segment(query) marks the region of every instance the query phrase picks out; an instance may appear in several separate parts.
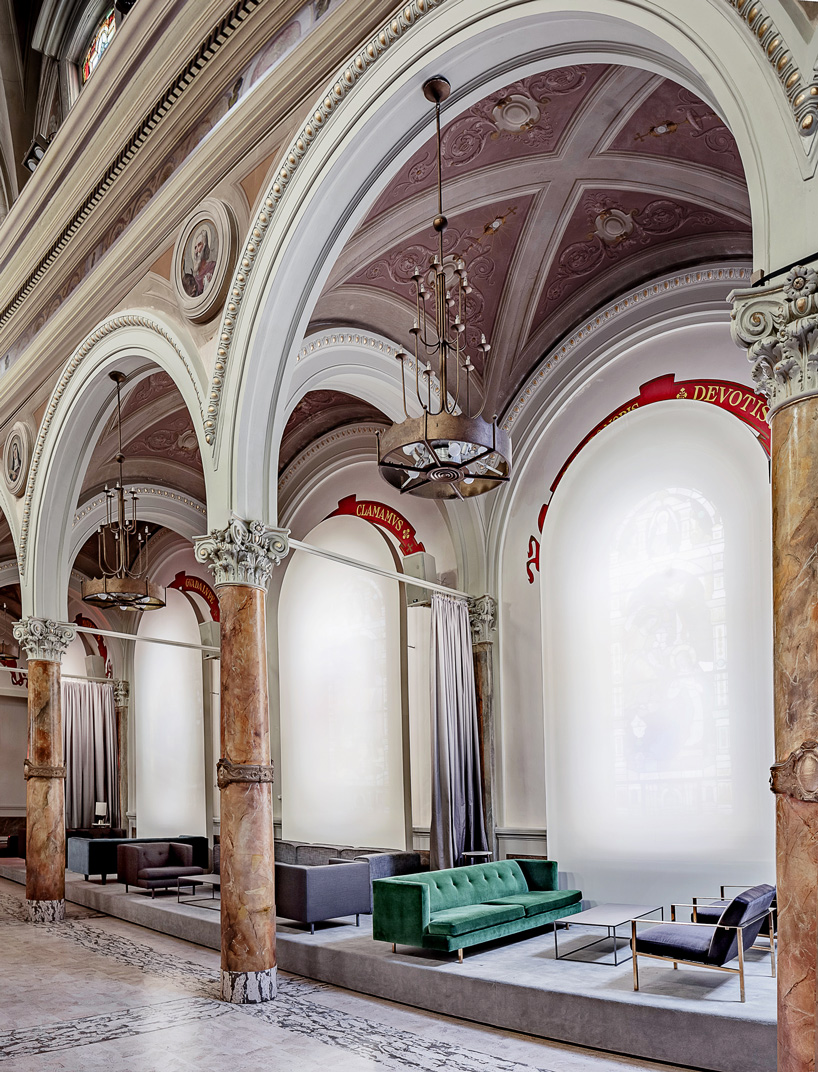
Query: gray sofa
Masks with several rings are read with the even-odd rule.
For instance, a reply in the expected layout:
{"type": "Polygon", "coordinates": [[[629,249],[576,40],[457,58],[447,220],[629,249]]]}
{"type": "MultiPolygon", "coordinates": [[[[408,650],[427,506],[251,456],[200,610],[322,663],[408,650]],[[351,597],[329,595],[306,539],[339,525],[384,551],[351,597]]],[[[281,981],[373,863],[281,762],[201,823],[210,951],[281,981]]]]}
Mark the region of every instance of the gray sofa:
{"type": "MultiPolygon", "coordinates": [[[[67,842],[67,866],[68,870],[84,875],[87,882],[90,875],[101,875],[104,885],[109,874],[117,874],[119,882],[124,882],[124,878],[117,871],[117,850],[119,845],[128,843],[129,839],[119,838],[91,838],[70,837],[67,842]]],[[[207,837],[180,835],[171,840],[191,845],[193,849],[193,864],[207,870],[209,863],[209,849],[207,837]]],[[[140,844],[167,842],[169,837],[162,838],[138,838],[140,844]]]]}
{"type": "Polygon", "coordinates": [[[179,878],[202,874],[205,868],[193,865],[193,848],[190,844],[164,841],[144,843],[136,842],[119,844],[117,851],[118,874],[127,891],[130,885],[150,890],[153,898],[157,889],[177,888],[179,878]]]}
{"type": "Polygon", "coordinates": [[[316,922],[354,915],[359,926],[359,915],[371,912],[371,891],[369,866],[363,861],[351,861],[340,867],[324,864],[315,865],[275,863],[275,876],[276,914],[287,919],[309,924],[312,934],[316,922]]]}

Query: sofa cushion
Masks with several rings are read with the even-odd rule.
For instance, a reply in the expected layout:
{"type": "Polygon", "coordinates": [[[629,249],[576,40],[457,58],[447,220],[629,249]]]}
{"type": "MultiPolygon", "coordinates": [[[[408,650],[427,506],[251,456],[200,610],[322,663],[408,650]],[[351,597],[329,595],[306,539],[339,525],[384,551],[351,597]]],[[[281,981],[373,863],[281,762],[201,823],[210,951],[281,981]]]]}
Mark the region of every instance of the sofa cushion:
{"type": "Polygon", "coordinates": [[[430,909],[432,914],[445,909],[486,903],[491,899],[517,893],[528,892],[528,886],[517,861],[507,860],[486,864],[481,864],[425,873],[416,876],[417,881],[426,882],[430,887],[430,909]]]}
{"type": "Polygon", "coordinates": [[[704,962],[708,959],[714,927],[704,925],[694,926],[683,924],[668,924],[654,927],[639,933],[636,944],[637,952],[652,955],[696,962],[704,962]]]}
{"type": "Polygon", "coordinates": [[[519,905],[499,905],[477,904],[441,910],[432,914],[427,930],[429,934],[448,936],[457,936],[515,920],[524,917],[524,909],[519,905]]]}
{"type": "Polygon", "coordinates": [[[498,898],[492,898],[486,903],[494,905],[519,905],[523,907],[527,916],[555,911],[577,903],[581,898],[581,890],[561,890],[559,891],[536,891],[513,894],[498,898]]]}
{"type": "Polygon", "coordinates": [[[138,872],[138,879],[152,880],[202,874],[203,868],[196,866],[162,866],[142,868],[138,872]]]}
{"type": "Polygon", "coordinates": [[[342,856],[341,850],[351,846],[336,846],[312,844],[297,844],[296,849],[296,857],[295,862],[300,865],[317,866],[326,865],[330,858],[342,856]]]}

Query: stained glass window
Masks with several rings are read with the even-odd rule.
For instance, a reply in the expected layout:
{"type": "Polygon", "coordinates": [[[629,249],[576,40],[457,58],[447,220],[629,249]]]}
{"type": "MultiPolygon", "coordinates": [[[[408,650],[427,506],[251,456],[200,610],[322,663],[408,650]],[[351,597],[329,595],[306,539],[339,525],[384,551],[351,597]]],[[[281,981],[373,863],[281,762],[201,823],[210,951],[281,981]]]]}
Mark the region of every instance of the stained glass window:
{"type": "Polygon", "coordinates": [[[95,69],[101,57],[109,45],[116,31],[115,11],[113,7],[104,17],[98,25],[89,44],[82,67],[82,80],[84,84],[95,69]]]}

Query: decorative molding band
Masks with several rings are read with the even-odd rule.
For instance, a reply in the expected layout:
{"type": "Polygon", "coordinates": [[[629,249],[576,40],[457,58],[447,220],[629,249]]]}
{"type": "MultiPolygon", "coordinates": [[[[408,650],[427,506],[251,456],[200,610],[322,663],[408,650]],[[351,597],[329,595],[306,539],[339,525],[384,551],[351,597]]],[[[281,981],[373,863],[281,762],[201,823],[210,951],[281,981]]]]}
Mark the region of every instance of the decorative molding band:
{"type": "Polygon", "coordinates": [[[532,375],[514,402],[510,403],[504,414],[502,426],[505,431],[510,432],[514,424],[554,370],[555,366],[591,335],[623,314],[629,312],[637,305],[658,299],[673,291],[712,281],[751,281],[751,270],[743,268],[715,268],[671,276],[624,295],[608,306],[591,319],[584,322],[571,336],[551,350],[532,375]]]}
{"type": "Polygon", "coordinates": [[[48,766],[46,765],[38,766],[31,764],[27,758],[24,762],[24,779],[27,780],[31,778],[66,779],[66,766],[48,766]]]}
{"type": "Polygon", "coordinates": [[[258,521],[245,521],[233,515],[227,528],[220,530],[211,530],[210,535],[194,538],[194,552],[197,560],[209,566],[215,578],[215,587],[230,584],[250,586],[266,591],[273,569],[289,552],[289,530],[271,528],[258,521]]]}
{"type": "Polygon", "coordinates": [[[473,645],[491,642],[493,634],[496,628],[497,618],[497,604],[494,598],[487,594],[482,596],[468,598],[468,612],[473,645]]]}
{"type": "Polygon", "coordinates": [[[543,841],[547,840],[547,831],[544,829],[539,830],[535,829],[521,828],[495,828],[495,835],[498,840],[520,840],[543,841]]]}
{"type": "Polygon", "coordinates": [[[770,400],[769,420],[782,405],[818,393],[818,272],[811,268],[797,267],[788,274],[784,283],[774,288],[734,291],[728,297],[733,303],[732,335],[738,346],[746,347],[757,392],[770,400]]]}
{"type": "Polygon", "coordinates": [[[93,330],[74,353],[65,367],[53,392],[41,424],[34,448],[26,489],[21,530],[19,556],[21,577],[25,575],[31,507],[36,479],[45,444],[59,404],[74,375],[83,362],[99,343],[114,332],[131,327],[139,327],[154,332],[170,345],[179,358],[188,374],[202,412],[202,398],[192,366],[178,343],[168,329],[148,316],[140,313],[124,313],[112,317],[93,330]]]}
{"type": "Polygon", "coordinates": [[[114,700],[115,708],[125,708],[129,705],[130,693],[130,688],[129,681],[122,679],[113,681],[114,693],[114,700]]]}
{"type": "Polygon", "coordinates": [[[276,209],[297,168],[326,125],[333,112],[365,72],[428,12],[440,6],[445,0],[409,0],[400,9],[338,73],[313,111],[310,117],[290,146],[257,215],[249,238],[240,257],[238,270],[234,276],[220,328],[216,358],[204,428],[206,440],[214,449],[223,387],[236,323],[245,292],[257,255],[276,209]]]}
{"type": "Polygon", "coordinates": [[[272,764],[242,764],[234,763],[228,758],[221,758],[217,765],[217,784],[219,789],[223,789],[227,785],[239,783],[250,784],[274,784],[274,768],[272,764]]]}
{"type": "MultiPolygon", "coordinates": [[[[278,481],[279,493],[283,490],[292,479],[297,475],[298,471],[316,455],[326,448],[332,446],[345,439],[354,438],[369,434],[374,436],[388,426],[384,423],[367,423],[361,424],[349,425],[327,434],[314,442],[293,461],[278,481]]],[[[372,446],[373,455],[377,451],[374,439],[372,446]]]]}
{"type": "MultiPolygon", "coordinates": [[[[201,502],[190,497],[155,485],[134,486],[133,489],[140,498],[151,497],[164,499],[179,503],[206,517],[207,513],[206,508],[201,502]]],[[[106,501],[105,495],[101,494],[86,502],[82,508],[74,516],[72,528],[76,528],[81,521],[96,509],[105,505],[106,501]]]]}
{"type": "Polygon", "coordinates": [[[804,802],[818,802],[818,741],[808,739],[784,761],[771,766],[770,785],[771,791],[776,794],[787,795],[804,802]]]}
{"type": "Polygon", "coordinates": [[[757,41],[779,81],[789,102],[799,133],[805,137],[815,133],[818,116],[818,83],[814,77],[808,82],[798,67],[783,36],[762,3],[751,0],[725,0],[747,26],[757,41]]]}
{"type": "Polygon", "coordinates": [[[0,312],[0,330],[11,319],[45,276],[111,188],[121,177],[150,136],[197,77],[222,48],[251,12],[257,8],[263,0],[239,0],[214,27],[196,52],[174,78],[78,208],[49,249],[18,289],[10,301],[0,312]]]}
{"type": "Polygon", "coordinates": [[[13,636],[26,651],[28,660],[39,660],[60,662],[64,653],[77,634],[74,626],[61,623],[51,620],[33,617],[14,623],[13,636]]]}

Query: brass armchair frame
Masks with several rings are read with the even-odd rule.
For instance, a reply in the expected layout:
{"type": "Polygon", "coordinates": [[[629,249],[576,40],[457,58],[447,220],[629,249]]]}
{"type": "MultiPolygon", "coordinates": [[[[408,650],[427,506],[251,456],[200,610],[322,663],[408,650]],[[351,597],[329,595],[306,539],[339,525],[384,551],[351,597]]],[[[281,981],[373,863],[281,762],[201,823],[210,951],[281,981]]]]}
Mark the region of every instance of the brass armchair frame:
{"type": "MultiPolygon", "coordinates": [[[[741,935],[737,940],[739,968],[732,968],[722,965],[707,964],[699,961],[692,961],[654,954],[638,953],[636,948],[637,930],[637,923],[650,923],[664,925],[689,926],[703,926],[695,922],[679,921],[675,920],[675,911],[677,907],[686,907],[695,908],[695,905],[671,904],[671,920],[642,919],[638,920],[631,920],[632,928],[631,941],[634,983],[634,991],[639,991],[638,963],[637,956],[672,963],[675,971],[679,964],[715,970],[738,975],[740,984],[740,1002],[745,1003],[745,952],[741,935]]],[[[741,925],[721,925],[723,929],[739,931],[756,923],[766,915],[769,915],[772,924],[772,909],[767,912],[741,925]]],[[[771,955],[771,976],[776,976],[775,951],[774,943],[769,948],[763,947],[771,955]]]]}

